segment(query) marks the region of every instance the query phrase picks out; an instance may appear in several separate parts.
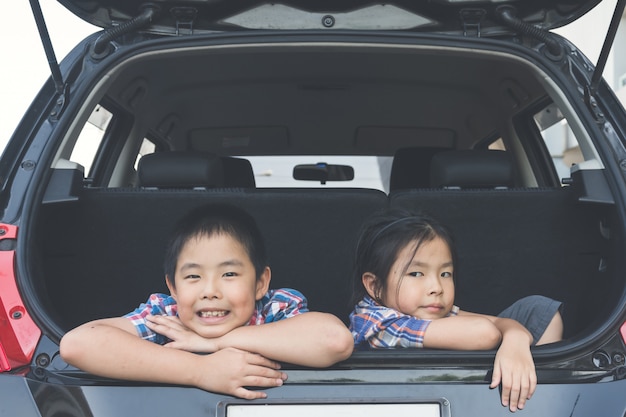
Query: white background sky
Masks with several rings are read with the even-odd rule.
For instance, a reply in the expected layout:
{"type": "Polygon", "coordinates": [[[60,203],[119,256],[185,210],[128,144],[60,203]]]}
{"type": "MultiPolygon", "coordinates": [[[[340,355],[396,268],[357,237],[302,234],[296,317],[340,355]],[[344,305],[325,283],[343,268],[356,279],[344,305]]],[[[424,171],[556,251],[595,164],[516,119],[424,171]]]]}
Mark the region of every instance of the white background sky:
{"type": "MultiPolygon", "coordinates": [[[[0,150],[2,150],[22,116],[49,75],[50,71],[28,0],[11,1],[0,28],[0,53],[2,57],[0,68],[0,150]]],[[[58,62],[60,62],[79,40],[99,29],[83,21],[69,12],[55,0],[40,0],[41,6],[58,62]]],[[[559,30],[571,40],[595,63],[615,5],[616,0],[605,0],[581,20],[565,30],[559,30]]]]}
{"type": "MultiPolygon", "coordinates": [[[[4,148],[15,128],[35,96],[49,76],[50,70],[29,2],[28,0],[10,1],[10,6],[6,8],[2,25],[0,25],[0,53],[1,59],[0,76],[0,151],[4,148]]],[[[40,0],[41,6],[58,62],[83,38],[100,29],[85,22],[70,12],[55,0],[40,0]]]]}

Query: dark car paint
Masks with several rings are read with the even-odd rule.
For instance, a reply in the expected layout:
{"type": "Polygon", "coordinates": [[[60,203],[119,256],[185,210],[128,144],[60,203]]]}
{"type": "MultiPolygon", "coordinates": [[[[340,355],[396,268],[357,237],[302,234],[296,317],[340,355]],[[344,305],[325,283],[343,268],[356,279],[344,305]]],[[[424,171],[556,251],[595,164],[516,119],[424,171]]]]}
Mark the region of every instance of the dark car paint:
{"type": "MultiPolygon", "coordinates": [[[[56,343],[44,336],[33,359],[32,368],[26,367],[11,374],[0,374],[0,391],[6,400],[0,401],[0,416],[40,416],[169,415],[183,412],[187,415],[223,415],[228,404],[319,403],[396,403],[434,401],[449,409],[452,416],[470,412],[487,416],[510,415],[507,409],[499,405],[499,392],[488,388],[488,366],[470,371],[458,365],[432,373],[427,369],[379,369],[375,366],[359,368],[358,359],[328,370],[286,370],[290,377],[284,387],[267,390],[268,399],[249,402],[192,388],[114,382],[88,378],[82,373],[61,368],[48,370],[39,361],[47,355],[49,360],[55,361],[56,343]]],[[[35,162],[46,158],[41,149],[51,152],[47,145],[62,128],[57,119],[59,110],[52,83],[48,82],[18,127],[15,136],[29,138],[24,142],[11,141],[4,154],[0,168],[0,176],[4,180],[2,196],[11,196],[3,217],[3,222],[28,224],[32,212],[31,203],[36,192],[32,179],[46,169],[35,162]],[[12,174],[11,191],[5,188],[12,174]]],[[[540,380],[536,393],[521,415],[538,416],[556,416],[625,415],[626,374],[621,366],[610,372],[566,372],[562,375],[558,370],[542,369],[540,353],[538,359],[540,380]]],[[[53,321],[38,313],[40,307],[29,300],[36,300],[35,290],[29,283],[19,282],[25,301],[37,324],[56,341],[61,331],[53,321]]],[[[624,175],[623,162],[626,158],[623,142],[618,138],[626,136],[620,132],[608,146],[603,141],[598,145],[606,155],[614,155],[615,163],[609,166],[615,176],[624,175]]],[[[626,126],[623,107],[603,107],[605,116],[613,119],[613,126],[626,126]]],[[[79,87],[60,111],[71,113],[88,91],[79,87]]],[[[78,62],[84,49],[84,44],[72,52],[62,65],[63,74],[68,75],[68,62],[78,62]]],[[[604,85],[599,92],[610,103],[618,102],[604,85]]],[[[29,275],[29,265],[18,264],[21,277],[29,275]]],[[[587,364],[595,353],[587,352],[578,364],[587,364]]],[[[626,196],[624,183],[611,184],[622,191],[621,195],[626,196]]],[[[493,353],[484,353],[483,362],[492,361],[493,353]]],[[[28,249],[25,242],[19,242],[23,250],[28,249]]],[[[616,311],[615,316],[622,316],[624,311],[616,311]]],[[[601,122],[594,129],[602,128],[601,122]]],[[[616,347],[622,341],[614,341],[616,347]]]]}
{"type": "MultiPolygon", "coordinates": [[[[13,416],[131,416],[168,416],[184,414],[190,416],[212,415],[219,417],[225,416],[225,409],[231,404],[332,404],[341,403],[362,404],[436,402],[449,409],[451,416],[467,415],[496,416],[512,415],[507,408],[499,405],[499,390],[490,390],[487,383],[447,383],[443,385],[404,381],[400,378],[393,382],[393,371],[381,371],[369,370],[368,377],[384,379],[385,383],[350,381],[342,382],[342,372],[336,372],[330,377],[318,371],[295,371],[289,373],[291,378],[283,387],[267,390],[268,399],[248,401],[210,393],[198,389],[178,387],[132,386],[75,386],[27,380],[18,376],[0,376],[0,393],[13,400],[0,405],[0,415],[13,416]],[[325,383],[306,383],[321,377],[325,383]]],[[[525,416],[556,416],[587,417],[596,415],[609,416],[623,416],[626,411],[623,394],[626,390],[626,380],[608,382],[569,384],[539,384],[533,398],[519,414],[525,416]]]]}
{"type": "MultiPolygon", "coordinates": [[[[596,6],[602,0],[578,0],[574,1],[552,0],[515,0],[504,3],[500,1],[484,1],[478,2],[470,0],[460,1],[438,0],[429,1],[395,0],[384,4],[395,6],[417,15],[424,16],[436,23],[424,28],[415,28],[421,31],[456,31],[462,31],[461,19],[464,13],[472,17],[479,10],[480,24],[485,28],[502,29],[502,23],[498,16],[497,10],[503,5],[514,8],[517,16],[523,20],[547,29],[559,27],[575,20],[596,6]]],[[[87,22],[105,28],[130,20],[138,15],[147,7],[154,8],[157,12],[150,23],[161,31],[169,29],[172,34],[177,31],[177,23],[183,23],[182,17],[194,16],[194,30],[209,30],[217,27],[228,30],[229,25],[220,25],[221,20],[268,3],[258,0],[241,0],[236,2],[219,0],[202,1],[186,0],[175,0],[152,2],[141,0],[130,1],[124,0],[100,0],[89,3],[87,8],[82,0],[58,0],[68,9],[87,22]],[[177,10],[181,16],[178,21],[176,16],[177,10]]],[[[310,13],[320,13],[330,17],[335,13],[346,13],[377,4],[373,2],[358,0],[324,0],[320,1],[300,0],[285,0],[279,4],[310,13]]],[[[320,18],[320,29],[327,27],[320,18]]]]}

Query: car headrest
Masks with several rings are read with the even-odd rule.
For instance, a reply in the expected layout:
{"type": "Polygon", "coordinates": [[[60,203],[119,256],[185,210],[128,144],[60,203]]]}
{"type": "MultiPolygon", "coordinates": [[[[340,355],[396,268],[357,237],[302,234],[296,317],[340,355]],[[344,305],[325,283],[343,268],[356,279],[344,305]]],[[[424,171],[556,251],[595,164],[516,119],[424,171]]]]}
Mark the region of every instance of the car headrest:
{"type": "Polygon", "coordinates": [[[439,153],[432,158],[431,167],[431,187],[478,188],[487,188],[510,187],[514,185],[513,165],[507,152],[494,150],[462,150],[460,151],[450,151],[439,153]]]}
{"type": "Polygon", "coordinates": [[[447,150],[450,148],[436,147],[415,147],[413,148],[403,148],[396,150],[393,160],[390,177],[390,191],[402,189],[419,188],[425,188],[429,187],[430,181],[430,167],[432,156],[438,153],[447,150]]]}
{"type": "Polygon", "coordinates": [[[223,168],[224,180],[224,187],[231,187],[252,188],[256,187],[255,179],[251,163],[248,159],[222,156],[221,160],[223,168]]]}
{"type": "Polygon", "coordinates": [[[221,159],[217,155],[206,153],[201,153],[177,151],[175,152],[158,152],[146,155],[139,160],[138,169],[138,174],[140,186],[145,187],[170,188],[209,188],[223,186],[223,171],[221,159]]]}

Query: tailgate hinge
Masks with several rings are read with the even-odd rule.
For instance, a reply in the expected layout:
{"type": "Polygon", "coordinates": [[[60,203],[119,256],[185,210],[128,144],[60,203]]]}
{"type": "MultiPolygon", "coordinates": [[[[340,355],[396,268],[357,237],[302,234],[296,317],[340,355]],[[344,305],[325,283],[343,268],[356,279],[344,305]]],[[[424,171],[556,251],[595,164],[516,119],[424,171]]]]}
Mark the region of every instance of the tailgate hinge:
{"type": "Polygon", "coordinates": [[[541,42],[545,43],[544,55],[548,58],[556,62],[562,59],[564,54],[563,50],[563,46],[555,35],[549,31],[528,23],[517,17],[516,9],[509,5],[505,5],[496,7],[496,13],[499,19],[505,24],[517,32],[524,35],[529,36],[541,42]]]}
{"type": "Polygon", "coordinates": [[[188,35],[193,35],[193,27],[198,11],[196,8],[190,7],[175,7],[170,10],[172,15],[176,21],[176,35],[180,35],[181,29],[186,29],[188,35]]]}
{"type": "Polygon", "coordinates": [[[595,120],[598,124],[604,124],[605,120],[605,116],[599,107],[596,99],[594,95],[595,91],[593,90],[592,86],[587,86],[584,90],[584,101],[588,108],[594,116],[595,120]]]}
{"type": "Polygon", "coordinates": [[[91,57],[96,60],[104,59],[114,51],[113,45],[110,43],[124,34],[146,27],[151,24],[153,19],[157,16],[161,9],[155,4],[147,3],[142,5],[140,14],[132,19],[124,22],[118,26],[111,27],[103,32],[96,40],[93,45],[91,53],[91,57]]]}
{"type": "Polygon", "coordinates": [[[460,9],[460,18],[462,22],[463,26],[463,35],[466,37],[470,36],[481,37],[481,24],[486,12],[484,9],[460,9]]]}
{"type": "Polygon", "coordinates": [[[69,86],[65,85],[62,92],[58,96],[56,100],[55,104],[53,108],[50,112],[50,116],[52,120],[56,121],[58,120],[69,101],[69,86]]]}

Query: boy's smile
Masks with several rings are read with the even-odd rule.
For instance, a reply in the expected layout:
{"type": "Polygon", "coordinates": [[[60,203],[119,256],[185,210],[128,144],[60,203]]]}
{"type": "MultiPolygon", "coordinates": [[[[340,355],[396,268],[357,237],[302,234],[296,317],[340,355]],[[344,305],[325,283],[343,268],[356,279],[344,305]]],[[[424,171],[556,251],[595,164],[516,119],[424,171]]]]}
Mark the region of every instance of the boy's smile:
{"type": "Polygon", "coordinates": [[[205,311],[201,311],[197,314],[201,317],[207,318],[214,317],[224,317],[224,316],[229,313],[225,311],[218,311],[209,310],[205,311]]]}
{"type": "Polygon", "coordinates": [[[181,250],[176,267],[175,280],[175,288],[168,283],[171,294],[177,301],[178,315],[182,323],[189,329],[206,338],[219,337],[238,327],[246,325],[254,312],[255,304],[268,290],[270,278],[269,267],[263,272],[259,281],[254,267],[244,247],[228,234],[221,233],[209,236],[198,236],[189,240],[181,250]]]}

